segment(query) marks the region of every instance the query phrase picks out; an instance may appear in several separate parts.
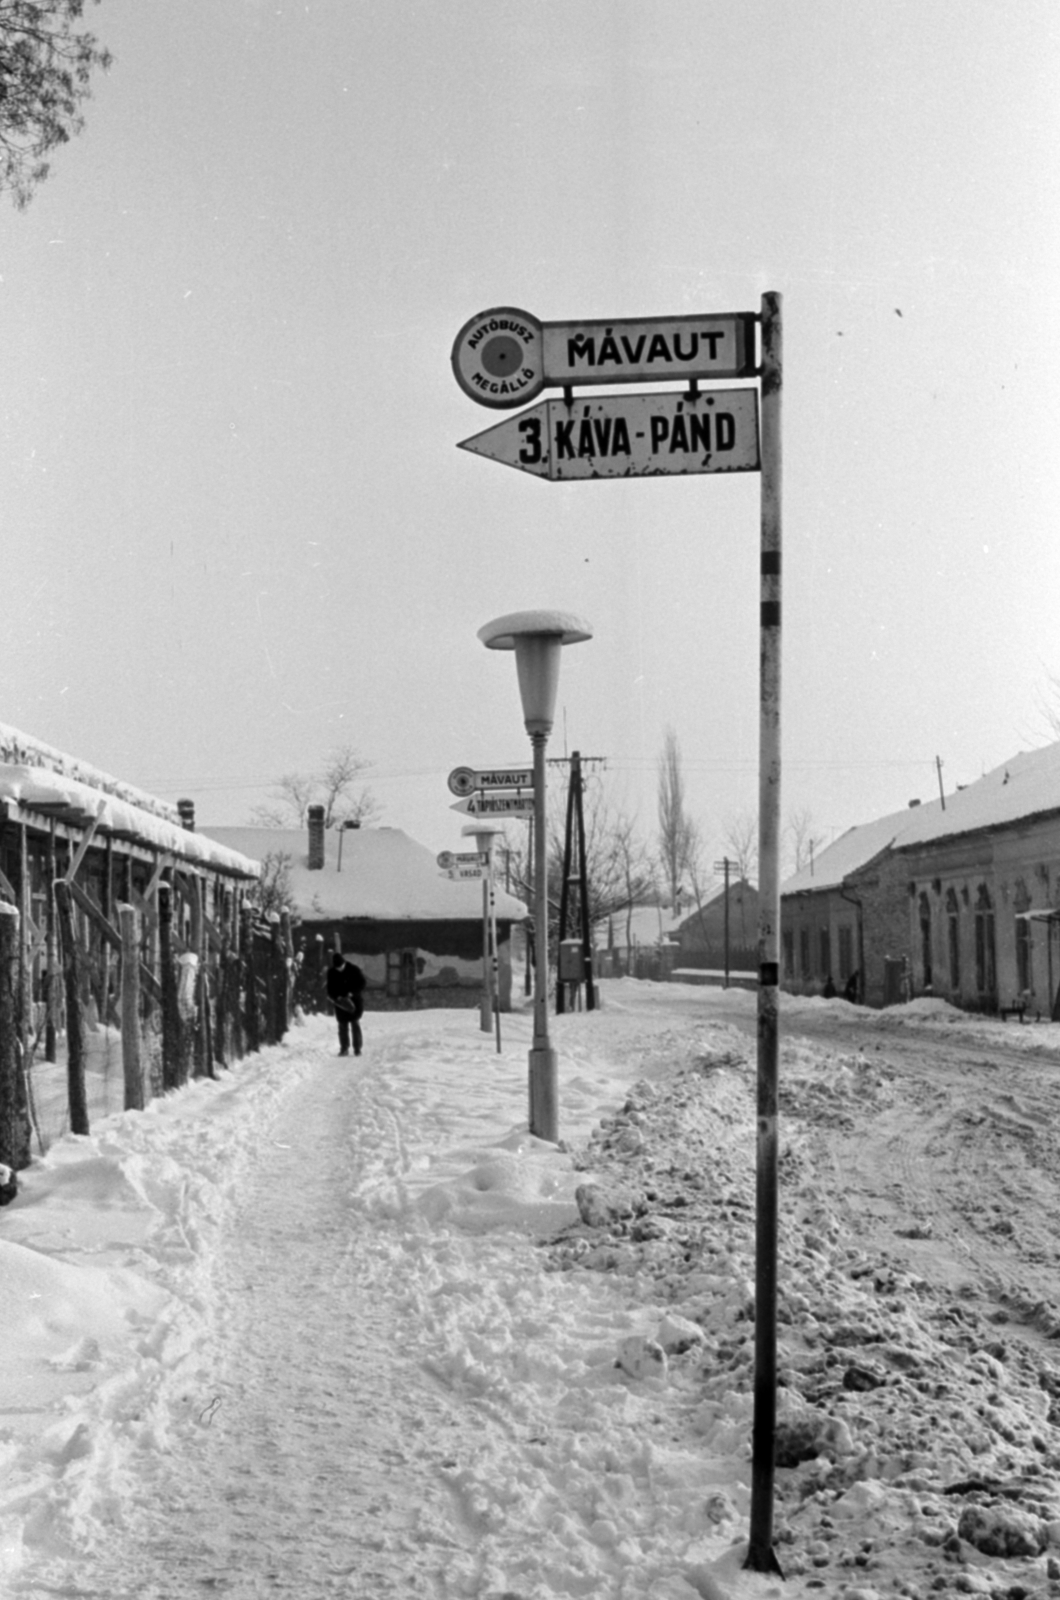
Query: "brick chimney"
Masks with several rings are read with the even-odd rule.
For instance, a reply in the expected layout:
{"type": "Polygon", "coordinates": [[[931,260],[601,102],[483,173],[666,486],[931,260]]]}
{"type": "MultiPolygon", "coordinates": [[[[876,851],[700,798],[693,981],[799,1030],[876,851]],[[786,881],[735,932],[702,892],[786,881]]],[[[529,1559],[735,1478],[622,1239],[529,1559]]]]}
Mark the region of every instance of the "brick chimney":
{"type": "Polygon", "coordinates": [[[182,826],[189,831],[195,831],[195,805],[193,800],[189,798],[185,798],[177,800],[177,808],[182,826]]]}
{"type": "Polygon", "coordinates": [[[324,831],[325,809],[323,805],[313,805],[308,808],[308,858],[307,865],[309,870],[322,870],[325,862],[324,831]]]}

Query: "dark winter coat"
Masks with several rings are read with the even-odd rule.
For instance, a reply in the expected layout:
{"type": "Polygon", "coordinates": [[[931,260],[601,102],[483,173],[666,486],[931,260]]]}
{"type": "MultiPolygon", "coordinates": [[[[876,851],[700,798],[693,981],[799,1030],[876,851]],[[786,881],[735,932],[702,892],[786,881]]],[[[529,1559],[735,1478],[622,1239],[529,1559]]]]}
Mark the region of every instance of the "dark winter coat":
{"type": "Polygon", "coordinates": [[[363,997],[365,986],[364,972],[352,962],[336,957],[325,978],[328,997],[332,1004],[341,1009],[352,1009],[355,1017],[360,1018],[364,1009],[363,997]]]}

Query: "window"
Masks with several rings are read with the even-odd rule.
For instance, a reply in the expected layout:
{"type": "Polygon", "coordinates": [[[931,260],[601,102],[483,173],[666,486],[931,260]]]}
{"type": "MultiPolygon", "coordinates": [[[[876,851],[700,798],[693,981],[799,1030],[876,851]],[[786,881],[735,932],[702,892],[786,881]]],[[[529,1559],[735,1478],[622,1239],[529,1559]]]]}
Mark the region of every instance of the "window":
{"type": "Polygon", "coordinates": [[[840,982],[845,984],[853,970],[853,931],[850,925],[844,924],[838,928],[838,958],[839,970],[838,977],[840,982]]]}
{"type": "Polygon", "coordinates": [[[794,978],[794,933],[790,930],[785,930],[782,936],[782,950],[784,978],[789,981],[794,978]]]}
{"type": "Polygon", "coordinates": [[[830,933],[828,929],[820,929],[819,934],[819,953],[820,959],[819,976],[826,979],[831,973],[830,946],[830,933]]]}
{"type": "Polygon", "coordinates": [[[805,980],[812,976],[810,956],[810,936],[808,928],[801,928],[800,933],[799,947],[800,961],[800,977],[805,980]]]}
{"type": "Polygon", "coordinates": [[[1017,917],[1015,942],[1017,973],[1017,985],[1020,993],[1032,990],[1031,940],[1030,935],[1030,922],[1024,917],[1017,917]]]}
{"type": "Polygon", "coordinates": [[[926,893],[920,892],[918,904],[922,984],[925,989],[931,988],[933,981],[932,956],[932,934],[930,902],[926,893]]]}
{"type": "Polygon", "coordinates": [[[1029,911],[1031,904],[1031,897],[1024,879],[1017,878],[1013,891],[1013,906],[1016,914],[1015,931],[1015,948],[1017,975],[1017,987],[1020,993],[1030,992],[1033,988],[1032,939],[1030,922],[1019,914],[1029,911]]]}
{"type": "Polygon", "coordinates": [[[990,1000],[996,996],[996,964],[994,915],[991,898],[984,884],[979,886],[975,906],[975,936],[976,982],[979,995],[990,1000]]]}
{"type": "Polygon", "coordinates": [[[947,935],[950,987],[952,994],[959,995],[961,986],[960,953],[959,901],[955,892],[952,888],[947,891],[946,900],[947,935]]]}

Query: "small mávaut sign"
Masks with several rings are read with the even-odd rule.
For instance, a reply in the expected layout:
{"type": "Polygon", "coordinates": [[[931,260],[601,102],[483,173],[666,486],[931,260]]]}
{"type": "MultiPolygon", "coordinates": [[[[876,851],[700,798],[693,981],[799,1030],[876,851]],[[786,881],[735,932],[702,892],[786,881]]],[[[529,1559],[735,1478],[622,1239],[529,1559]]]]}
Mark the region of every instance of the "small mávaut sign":
{"type": "Polygon", "coordinates": [[[697,314],[629,320],[541,322],[532,314],[514,307],[498,307],[477,314],[463,326],[455,339],[451,357],[454,375],[462,390],[480,404],[506,410],[535,399],[546,387],[599,386],[639,382],[716,381],[756,376],[756,317],[754,313],[697,314]]]}
{"type": "Polygon", "coordinates": [[[454,769],[449,773],[447,782],[451,792],[463,798],[477,790],[533,788],[533,769],[475,769],[463,766],[454,769]]]}

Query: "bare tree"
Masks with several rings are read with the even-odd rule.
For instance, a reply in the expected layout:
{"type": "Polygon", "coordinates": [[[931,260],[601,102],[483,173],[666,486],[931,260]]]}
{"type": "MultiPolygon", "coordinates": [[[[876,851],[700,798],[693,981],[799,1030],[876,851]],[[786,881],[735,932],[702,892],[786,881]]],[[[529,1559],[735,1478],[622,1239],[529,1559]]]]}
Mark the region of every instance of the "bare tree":
{"type": "Polygon", "coordinates": [[[700,920],[700,925],[706,941],[706,926],[703,918],[704,910],[704,898],[715,882],[715,874],[712,864],[708,864],[706,847],[699,824],[692,819],[688,819],[683,861],[683,872],[689,884],[700,920]]]}
{"type": "MultiPolygon", "coordinates": [[[[594,925],[646,902],[654,891],[654,878],[648,849],[637,836],[635,822],[623,813],[612,810],[600,780],[592,779],[586,782],[583,798],[586,868],[590,923],[594,925]]],[[[549,875],[550,897],[559,902],[564,860],[565,826],[550,829],[549,875]]]]}
{"type": "Polygon", "coordinates": [[[736,867],[738,877],[750,880],[757,875],[758,839],[758,817],[748,809],[728,814],[723,824],[723,843],[726,855],[736,867]]]}
{"type": "Polygon", "coordinates": [[[254,807],[251,814],[255,825],[267,827],[306,827],[308,807],[315,803],[323,803],[325,811],[325,827],[333,827],[347,821],[371,825],[383,814],[378,803],[367,787],[358,784],[361,775],[369,770],[372,763],[359,755],[351,745],[344,745],[335,750],[320,773],[313,775],[295,772],[283,774],[277,781],[272,803],[254,807]]]}
{"type": "Polygon", "coordinates": [[[811,811],[807,806],[790,811],[785,831],[789,835],[794,861],[794,871],[798,872],[812,863],[814,856],[825,842],[824,834],[818,831],[811,811]]]}
{"type": "MultiPolygon", "coordinates": [[[[590,925],[595,925],[624,912],[629,916],[634,907],[652,900],[656,887],[650,851],[637,830],[635,819],[611,807],[600,777],[586,777],[583,793],[587,892],[590,925]]],[[[551,918],[558,920],[564,863],[567,796],[565,785],[550,785],[547,835],[548,895],[551,918]]],[[[495,848],[498,876],[510,892],[532,905],[534,890],[532,881],[528,831],[510,824],[501,846],[495,848]]]]}
{"type": "Polygon", "coordinates": [[[371,762],[359,756],[351,745],[343,745],[333,753],[319,780],[325,807],[325,827],[329,828],[346,821],[370,824],[381,816],[381,808],[371,793],[363,784],[358,787],[358,779],[373,766],[371,762]]]}
{"type": "Polygon", "coordinates": [[[295,900],[290,880],[292,856],[286,851],[266,851],[261,859],[261,873],[250,894],[250,902],[264,917],[274,912],[295,912],[295,900]]]}
{"type": "Polygon", "coordinates": [[[1039,690],[1037,696],[1039,713],[1042,718],[1050,740],[1060,739],[1060,674],[1047,672],[1047,685],[1039,690]]]}
{"type": "Polygon", "coordinates": [[[673,909],[678,910],[682,877],[688,850],[691,823],[685,808],[685,793],[680,747],[673,727],[666,727],[662,752],[658,761],[658,786],[657,791],[659,859],[673,909]]]}
{"type": "Polygon", "coordinates": [[[9,191],[17,208],[24,208],[49,171],[48,154],[83,129],[83,106],[90,97],[92,71],[108,69],[113,59],[90,32],[78,28],[84,9],[84,0],[0,0],[0,188],[9,191]]]}
{"type": "MultiPolygon", "coordinates": [[[[611,850],[616,880],[624,895],[626,924],[626,949],[632,945],[632,916],[636,906],[653,900],[657,889],[654,867],[649,849],[637,831],[634,819],[620,813],[615,820],[611,835],[611,850]]],[[[624,909],[616,905],[613,910],[624,909]]]]}

